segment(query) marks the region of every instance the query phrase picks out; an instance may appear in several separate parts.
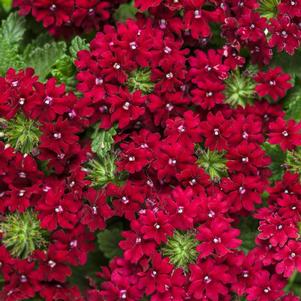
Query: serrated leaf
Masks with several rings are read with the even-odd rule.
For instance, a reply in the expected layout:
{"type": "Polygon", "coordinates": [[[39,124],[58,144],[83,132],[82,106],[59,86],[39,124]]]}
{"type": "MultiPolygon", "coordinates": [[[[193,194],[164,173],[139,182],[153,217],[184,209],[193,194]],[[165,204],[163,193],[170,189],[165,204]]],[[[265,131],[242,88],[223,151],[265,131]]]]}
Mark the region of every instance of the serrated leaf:
{"type": "Polygon", "coordinates": [[[271,159],[272,162],[269,167],[272,171],[272,175],[270,179],[273,182],[281,179],[284,172],[283,164],[284,164],[286,157],[286,153],[284,153],[281,149],[279,145],[272,145],[268,143],[263,143],[263,148],[267,154],[271,159]]]}
{"type": "Polygon", "coordinates": [[[30,54],[34,49],[39,47],[40,48],[44,46],[45,44],[49,43],[54,42],[54,39],[46,32],[42,32],[42,33],[38,35],[35,39],[31,40],[31,42],[27,44],[23,52],[23,56],[25,57],[29,57],[30,54]]]}
{"type": "Polygon", "coordinates": [[[121,256],[122,252],[118,245],[122,238],[120,233],[120,229],[116,228],[112,229],[107,229],[97,234],[97,241],[98,249],[102,251],[102,252],[106,258],[111,259],[116,256],[121,256]]]}
{"type": "Polygon", "coordinates": [[[25,18],[20,16],[15,12],[10,14],[7,19],[2,21],[1,32],[2,38],[6,40],[8,43],[12,45],[20,42],[23,38],[26,29],[25,22],[25,18]]]}
{"type": "Polygon", "coordinates": [[[51,70],[58,60],[65,54],[66,48],[66,42],[53,42],[46,44],[42,47],[35,48],[28,56],[25,60],[25,64],[27,67],[31,67],[35,69],[35,73],[40,77],[40,80],[45,80],[51,72],[51,70]]]}
{"type": "Polygon", "coordinates": [[[78,57],[77,56],[78,51],[86,49],[89,49],[89,45],[86,41],[86,40],[78,36],[76,36],[71,42],[71,47],[70,45],[69,51],[71,55],[74,60],[78,57]]]}
{"type": "Polygon", "coordinates": [[[1,39],[1,34],[0,36],[0,75],[3,76],[9,68],[20,69],[24,66],[22,57],[19,55],[18,50],[18,46],[9,44],[5,39],[1,39]]]}
{"type": "Polygon", "coordinates": [[[96,125],[96,129],[94,132],[91,136],[92,141],[91,146],[92,151],[97,154],[100,158],[104,158],[106,154],[110,151],[113,143],[114,143],[114,139],[113,138],[116,134],[116,129],[112,128],[108,130],[100,130],[98,124],[96,125]]]}
{"type": "Polygon", "coordinates": [[[9,68],[19,69],[23,67],[23,60],[19,53],[19,44],[23,37],[25,30],[25,19],[17,15],[17,13],[13,13],[8,16],[8,18],[2,21],[0,31],[0,75],[4,75],[9,68]]]}

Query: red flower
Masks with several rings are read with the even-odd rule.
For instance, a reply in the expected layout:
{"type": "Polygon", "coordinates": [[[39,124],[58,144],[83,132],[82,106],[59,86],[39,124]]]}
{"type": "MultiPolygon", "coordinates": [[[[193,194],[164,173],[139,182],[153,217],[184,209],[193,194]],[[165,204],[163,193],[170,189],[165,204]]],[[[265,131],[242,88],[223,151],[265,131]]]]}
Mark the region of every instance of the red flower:
{"type": "Polygon", "coordinates": [[[261,181],[260,177],[249,176],[245,176],[241,173],[230,176],[232,177],[226,178],[222,179],[221,186],[223,190],[226,194],[226,199],[228,200],[231,212],[238,212],[243,208],[249,211],[255,210],[255,204],[261,204],[262,200],[261,199],[261,194],[263,191],[265,186],[263,182],[261,181]]]}
{"type": "Polygon", "coordinates": [[[274,257],[278,262],[276,266],[276,272],[279,274],[283,274],[284,277],[290,277],[293,273],[295,269],[300,272],[301,270],[301,245],[300,241],[290,240],[289,240],[287,244],[282,248],[278,248],[280,249],[275,253],[274,257]]]}
{"type": "Polygon", "coordinates": [[[44,281],[54,281],[65,282],[66,278],[71,275],[71,269],[65,264],[68,254],[68,250],[60,250],[54,245],[50,245],[48,249],[47,253],[40,251],[36,252],[35,256],[39,261],[39,267],[37,271],[42,277],[44,281]]]}
{"type": "Polygon", "coordinates": [[[99,191],[95,190],[91,188],[85,192],[83,196],[87,201],[88,203],[83,206],[81,213],[81,223],[88,226],[91,232],[93,232],[99,229],[101,230],[105,228],[105,220],[111,217],[113,212],[109,205],[107,204],[105,195],[99,191]]]}
{"type": "Polygon", "coordinates": [[[15,259],[12,264],[12,268],[8,275],[4,275],[7,282],[0,294],[4,294],[3,300],[7,301],[11,301],[22,300],[34,297],[39,290],[41,286],[40,284],[41,276],[35,269],[35,263],[26,261],[27,260],[23,260],[15,259]]]}
{"type": "Polygon", "coordinates": [[[211,301],[216,301],[220,300],[220,296],[224,300],[230,300],[228,293],[229,293],[227,286],[231,281],[231,276],[228,269],[227,265],[222,264],[217,262],[212,258],[208,258],[205,262],[202,262],[197,265],[191,265],[190,268],[191,273],[190,280],[190,284],[188,292],[195,300],[203,300],[206,298],[211,301]]]}
{"type": "Polygon", "coordinates": [[[131,122],[136,120],[145,113],[145,109],[142,107],[145,103],[145,97],[143,97],[140,91],[136,91],[135,93],[131,94],[126,90],[120,89],[117,95],[110,97],[108,100],[111,105],[110,111],[112,112],[111,119],[112,123],[117,121],[120,129],[124,128],[131,122]]]}
{"type": "Polygon", "coordinates": [[[298,231],[296,227],[290,219],[284,219],[275,214],[275,216],[269,215],[267,219],[260,221],[259,232],[258,238],[264,240],[269,240],[270,244],[275,247],[278,246],[283,247],[290,238],[294,239],[298,237],[298,231]]]}
{"type": "Polygon", "coordinates": [[[240,232],[238,229],[232,229],[229,223],[221,219],[214,219],[207,225],[201,225],[198,229],[197,238],[201,243],[197,248],[197,250],[200,254],[200,258],[206,257],[214,253],[219,256],[223,256],[230,252],[230,249],[236,248],[240,245],[242,241],[236,238],[240,232]]]}
{"type": "Polygon", "coordinates": [[[243,41],[247,41],[255,42],[263,38],[264,38],[264,30],[266,29],[267,25],[266,18],[261,18],[259,13],[255,13],[251,10],[247,13],[242,15],[242,16],[238,21],[239,28],[238,29],[236,33],[238,34],[243,41]]]}
{"type": "Polygon", "coordinates": [[[270,128],[269,138],[269,142],[272,144],[279,144],[282,150],[284,151],[293,149],[297,146],[301,145],[301,123],[297,123],[293,120],[290,120],[286,121],[282,118],[278,118],[277,121],[270,123],[269,130],[270,128]]]}
{"type": "Polygon", "coordinates": [[[178,187],[172,191],[171,196],[166,198],[162,200],[162,204],[166,209],[169,215],[170,219],[170,224],[176,229],[183,230],[187,230],[193,228],[194,219],[197,213],[198,202],[193,199],[193,190],[189,187],[185,190],[183,190],[179,187],[178,187]]]}
{"type": "Polygon", "coordinates": [[[265,156],[264,151],[256,144],[252,143],[248,143],[244,141],[235,148],[231,148],[226,156],[228,160],[227,165],[229,169],[234,171],[253,174],[254,175],[258,175],[259,170],[267,166],[270,162],[270,158],[265,156]]]}
{"type": "Polygon", "coordinates": [[[250,301],[263,301],[276,300],[280,297],[283,296],[284,292],[282,290],[284,286],[284,284],[282,280],[276,275],[272,275],[271,277],[268,271],[262,271],[259,273],[257,273],[253,286],[247,289],[247,300],[250,301]]]}
{"type": "Polygon", "coordinates": [[[50,231],[55,230],[59,226],[66,229],[72,229],[78,220],[78,212],[82,204],[78,201],[75,201],[72,194],[63,194],[63,186],[57,188],[49,190],[45,197],[45,202],[39,202],[36,208],[39,212],[39,217],[41,220],[41,226],[49,230],[50,231]]]}
{"type": "Polygon", "coordinates": [[[158,244],[162,243],[167,241],[167,236],[171,236],[173,232],[173,228],[171,224],[170,225],[169,217],[161,211],[155,213],[151,210],[146,210],[144,214],[139,217],[138,221],[140,222],[141,226],[141,233],[143,234],[143,238],[146,239],[153,239],[158,244]]]}
{"type": "Polygon", "coordinates": [[[269,30],[272,35],[271,39],[269,41],[269,46],[273,47],[277,46],[278,52],[285,50],[288,54],[293,55],[295,51],[299,46],[300,44],[301,32],[297,24],[293,23],[289,15],[285,13],[285,15],[280,16],[276,19],[270,19],[271,25],[270,23],[269,30]]]}
{"type": "Polygon", "coordinates": [[[143,256],[150,256],[155,251],[156,247],[156,243],[151,240],[145,240],[141,231],[141,224],[136,220],[131,221],[131,231],[122,231],[122,235],[125,239],[119,243],[120,248],[124,251],[124,258],[136,264],[143,256]]]}
{"type": "Polygon", "coordinates": [[[206,109],[210,109],[214,108],[217,104],[222,104],[225,97],[223,93],[222,93],[224,89],[224,85],[218,81],[209,80],[203,79],[203,80],[197,83],[198,87],[197,89],[192,90],[193,97],[192,99],[193,103],[194,103],[201,106],[201,108],[206,109]]]}
{"type": "Polygon", "coordinates": [[[173,267],[169,262],[168,258],[162,258],[159,253],[154,253],[150,258],[151,265],[145,272],[137,273],[140,277],[139,282],[139,288],[145,290],[146,294],[149,295],[155,292],[163,293],[166,289],[166,286],[171,287],[171,274],[173,267]]]}
{"type": "Polygon", "coordinates": [[[80,138],[76,135],[79,131],[78,128],[70,124],[69,120],[64,120],[60,117],[55,124],[49,123],[45,123],[41,128],[43,134],[40,139],[40,148],[48,148],[58,153],[63,149],[66,150],[77,142],[80,138]]]}
{"type": "Polygon", "coordinates": [[[111,184],[109,184],[107,188],[107,196],[112,197],[113,206],[115,210],[116,215],[120,216],[124,215],[127,219],[131,220],[135,218],[135,214],[140,210],[141,206],[145,199],[145,188],[140,183],[136,183],[132,181],[128,181],[121,187],[111,184]]]}
{"type": "Polygon", "coordinates": [[[158,179],[164,179],[165,181],[169,181],[171,177],[175,176],[177,172],[182,170],[195,162],[196,159],[192,156],[190,151],[186,148],[184,148],[182,144],[178,143],[171,144],[163,143],[161,142],[158,149],[157,149],[155,154],[158,159],[153,163],[153,167],[158,171],[158,179]]]}
{"type": "Polygon", "coordinates": [[[201,132],[204,137],[205,135],[205,146],[211,149],[212,150],[222,150],[227,148],[227,140],[231,133],[229,128],[230,124],[229,121],[224,118],[223,114],[219,111],[216,115],[214,115],[210,112],[207,116],[207,120],[203,122],[202,121],[200,125],[201,127],[201,132]]]}
{"type": "Polygon", "coordinates": [[[281,67],[277,67],[273,69],[270,69],[266,72],[258,72],[254,79],[258,83],[256,87],[256,91],[260,97],[269,96],[275,101],[279,99],[284,97],[288,89],[292,88],[292,84],[289,81],[291,78],[289,74],[283,73],[281,67]]]}

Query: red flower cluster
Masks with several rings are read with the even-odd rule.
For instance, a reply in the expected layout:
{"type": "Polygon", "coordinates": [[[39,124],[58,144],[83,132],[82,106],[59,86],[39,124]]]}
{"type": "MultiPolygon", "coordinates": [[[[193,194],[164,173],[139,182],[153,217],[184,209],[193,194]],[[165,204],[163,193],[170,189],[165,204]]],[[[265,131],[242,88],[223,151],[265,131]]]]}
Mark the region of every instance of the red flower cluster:
{"type": "MultiPolygon", "coordinates": [[[[51,78],[44,83],[39,82],[32,68],[17,72],[10,68],[5,77],[0,77],[0,115],[1,137],[7,144],[0,142],[0,228],[1,232],[0,267],[4,281],[0,300],[10,301],[23,300],[39,295],[46,300],[137,301],[146,299],[151,301],[186,300],[231,301],[234,295],[250,301],[295,301],[300,299],[285,290],[288,278],[301,269],[301,245],[299,225],[301,221],[301,185],[299,175],[285,171],[283,177],[272,183],[271,160],[265,146],[279,145],[283,152],[294,151],[301,146],[301,123],[286,119],[280,101],[292,86],[291,77],[279,67],[259,67],[270,62],[273,47],[292,54],[300,44],[299,5],[296,1],[281,1],[277,17],[268,20],[255,11],[258,7],[256,0],[206,1],[200,0],[135,0],[136,6],[143,11],[148,10],[150,18],[138,13],[137,18],[114,26],[106,24],[90,43],[90,49],[80,51],[76,61],[79,98],[51,78]],[[123,222],[119,246],[123,254],[115,258],[97,274],[103,281],[99,285],[91,280],[85,296],[68,281],[74,267],[86,264],[89,252],[93,250],[96,231],[105,229],[107,220],[113,217],[123,222]],[[212,36],[211,22],[219,25],[227,44],[217,50],[204,47],[212,36]],[[254,236],[254,246],[245,251],[243,226],[247,217],[257,224],[254,236]],[[251,59],[260,65],[252,71],[240,52],[242,48],[249,49],[251,59]],[[113,158],[100,157],[107,149],[106,135],[111,132],[113,158]],[[16,231],[28,243],[12,245],[10,231],[16,231]],[[93,183],[89,166],[94,163],[103,178],[93,183]],[[93,129],[103,134],[97,144],[93,139],[93,129]],[[18,229],[26,223],[28,236],[18,229]],[[13,223],[15,227],[5,228],[5,221],[13,223]],[[239,98],[248,98],[244,107],[239,98]],[[236,97],[238,101],[234,104],[228,100],[236,97]],[[24,220],[28,212],[33,220],[24,220]],[[108,167],[115,170],[109,174],[108,167]]],[[[100,23],[109,19],[108,9],[120,1],[16,1],[21,14],[31,14],[54,34],[61,34],[65,29],[88,30],[99,27],[100,23]]]]}
{"type": "MultiPolygon", "coordinates": [[[[37,212],[41,227],[49,232],[49,243],[46,247],[31,254],[23,260],[12,257],[5,247],[5,232],[4,243],[0,248],[0,267],[5,283],[0,295],[1,300],[13,301],[31,298],[38,292],[46,300],[83,300],[77,287],[71,287],[65,281],[71,274],[70,266],[84,265],[87,260],[87,253],[93,249],[94,236],[91,232],[105,227],[104,220],[113,215],[103,196],[97,196],[97,192],[92,189],[87,190],[89,181],[85,180],[85,174],[81,169],[81,164],[86,160],[90,149],[79,141],[79,134],[83,131],[85,122],[85,110],[81,110],[77,99],[72,93],[66,94],[64,85],[57,86],[54,78],[49,79],[45,84],[39,83],[32,69],[16,72],[10,68],[5,77],[0,77],[0,88],[1,92],[0,109],[1,118],[7,121],[18,122],[16,118],[21,116],[30,123],[31,128],[25,128],[27,139],[31,134],[30,130],[35,126],[39,132],[38,143],[30,153],[23,154],[0,142],[1,155],[0,172],[1,176],[0,185],[1,215],[6,215],[20,213],[30,210],[37,212]],[[93,208],[100,208],[95,214],[89,213],[97,210],[93,208]],[[89,225],[90,232],[85,226],[89,225]]],[[[6,123],[2,129],[6,132],[6,123]]]]}
{"type": "Polygon", "coordinates": [[[14,7],[19,8],[19,13],[22,15],[26,15],[31,14],[38,22],[42,22],[43,26],[48,29],[50,33],[54,35],[71,34],[90,31],[94,29],[99,30],[101,25],[109,21],[113,9],[117,7],[121,3],[126,1],[122,0],[114,0],[110,1],[102,0],[94,0],[90,1],[86,0],[28,0],[13,0],[14,7]]]}
{"type": "MultiPolygon", "coordinates": [[[[280,144],[283,150],[295,149],[301,143],[300,125],[291,120],[284,121],[282,107],[267,103],[266,97],[276,101],[284,96],[291,86],[290,77],[279,68],[260,71],[254,76],[254,90],[258,95],[256,104],[244,107],[232,108],[224,103],[224,80],[228,78],[232,70],[243,65],[243,60],[230,60],[223,50],[196,51],[191,54],[183,47],[184,41],[141,20],[129,21],[114,28],[107,26],[91,43],[90,51],[85,50],[78,53],[78,88],[83,94],[83,100],[91,109],[91,123],[100,122],[100,128],[107,129],[118,123],[118,134],[115,147],[119,149],[117,164],[119,172],[128,172],[128,178],[123,186],[111,184],[104,188],[106,195],[110,197],[115,214],[129,219],[130,229],[121,233],[124,238],[120,243],[124,256],[111,261],[110,268],[104,268],[100,276],[106,280],[101,287],[90,291],[88,300],[141,300],[144,293],[152,300],[230,300],[233,293],[247,296],[247,300],[276,300],[283,296],[289,301],[295,298],[284,293],[285,280],[296,269],[300,270],[298,251],[301,247],[297,226],[300,221],[298,210],[300,203],[298,176],[288,174],[276,186],[285,185],[287,177],[294,177],[294,189],[286,196],[283,189],[270,188],[269,183],[271,160],[262,148],[263,143],[280,144]],[[237,223],[240,216],[251,215],[260,221],[259,234],[256,241],[256,247],[246,255],[240,249],[241,241],[237,223]],[[202,152],[223,154],[227,175],[217,179],[209,177],[202,152]],[[262,192],[271,190],[271,208],[256,209],[262,204],[262,192]],[[195,248],[186,251],[177,239],[177,233],[181,233],[183,241],[188,237],[195,248]],[[184,252],[188,252],[186,266],[180,264],[184,252]],[[297,215],[288,217],[290,210],[297,215]],[[290,262],[288,271],[284,262],[290,262]],[[295,200],[294,205],[290,205],[292,201],[289,196],[295,200]]],[[[147,0],[140,5],[147,5],[147,0]]]]}

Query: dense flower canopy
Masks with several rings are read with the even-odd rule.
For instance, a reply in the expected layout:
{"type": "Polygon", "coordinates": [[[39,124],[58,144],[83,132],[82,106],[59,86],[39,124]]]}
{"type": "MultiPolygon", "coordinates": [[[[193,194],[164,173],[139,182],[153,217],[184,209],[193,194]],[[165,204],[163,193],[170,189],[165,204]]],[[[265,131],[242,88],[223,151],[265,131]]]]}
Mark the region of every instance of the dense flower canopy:
{"type": "Polygon", "coordinates": [[[14,0],[12,7],[4,7],[8,15],[0,29],[0,52],[3,58],[0,66],[0,300],[129,301],[204,301],[252,300],[257,301],[296,301],[301,299],[301,112],[300,83],[301,1],[222,0],[218,1],[188,0],[83,1],[41,0],[14,0]]]}

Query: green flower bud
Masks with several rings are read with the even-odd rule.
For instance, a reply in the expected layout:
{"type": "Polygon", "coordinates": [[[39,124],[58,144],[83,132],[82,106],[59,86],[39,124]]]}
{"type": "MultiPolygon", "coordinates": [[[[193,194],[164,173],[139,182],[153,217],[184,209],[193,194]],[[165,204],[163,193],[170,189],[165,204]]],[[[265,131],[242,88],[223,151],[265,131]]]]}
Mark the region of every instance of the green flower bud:
{"type": "Polygon", "coordinates": [[[225,102],[234,107],[240,106],[244,107],[248,104],[253,102],[255,95],[255,83],[253,80],[252,71],[246,69],[246,72],[242,73],[237,69],[231,73],[230,77],[225,81],[226,86],[225,89],[225,102]]]}
{"type": "Polygon", "coordinates": [[[148,94],[152,92],[154,88],[154,84],[151,80],[151,70],[147,68],[143,68],[145,69],[138,69],[132,72],[129,76],[127,83],[127,85],[130,91],[133,92],[140,90],[144,93],[142,94],[148,94]]]}
{"type": "Polygon", "coordinates": [[[36,121],[27,119],[23,114],[18,114],[16,117],[6,122],[2,122],[2,132],[1,134],[6,143],[10,144],[14,148],[24,154],[32,153],[31,152],[34,148],[38,146],[41,133],[38,127],[38,123],[36,121]]]}
{"type": "Polygon", "coordinates": [[[187,272],[189,264],[194,263],[198,257],[198,253],[196,250],[196,248],[199,243],[196,239],[194,233],[190,232],[185,232],[175,231],[172,237],[169,237],[167,243],[162,249],[163,255],[169,257],[170,261],[175,267],[180,268],[184,268],[182,269],[187,272]]]}
{"type": "Polygon", "coordinates": [[[197,162],[199,166],[203,168],[213,181],[218,181],[223,177],[227,175],[227,168],[226,164],[227,160],[224,158],[225,152],[212,151],[208,150],[200,150],[197,162]]]}
{"type": "Polygon", "coordinates": [[[12,256],[20,258],[27,258],[35,250],[39,249],[43,249],[47,244],[47,240],[46,238],[47,234],[46,230],[41,229],[39,220],[36,213],[31,210],[29,210],[23,213],[16,212],[11,214],[8,214],[5,218],[0,224],[0,231],[2,232],[3,236],[2,242],[5,246],[10,252],[12,256]]]}
{"type": "Polygon", "coordinates": [[[269,19],[276,17],[278,14],[278,9],[277,9],[280,2],[280,0],[264,0],[260,1],[260,6],[258,10],[258,11],[261,16],[266,18],[269,19]]]}
{"type": "Polygon", "coordinates": [[[115,156],[110,154],[108,154],[103,158],[93,159],[89,161],[87,165],[87,169],[86,169],[88,174],[87,178],[91,181],[91,186],[95,188],[99,188],[103,187],[109,183],[121,184],[122,180],[122,176],[121,174],[117,174],[116,170],[115,161],[115,156]]]}

